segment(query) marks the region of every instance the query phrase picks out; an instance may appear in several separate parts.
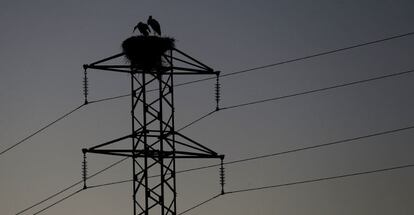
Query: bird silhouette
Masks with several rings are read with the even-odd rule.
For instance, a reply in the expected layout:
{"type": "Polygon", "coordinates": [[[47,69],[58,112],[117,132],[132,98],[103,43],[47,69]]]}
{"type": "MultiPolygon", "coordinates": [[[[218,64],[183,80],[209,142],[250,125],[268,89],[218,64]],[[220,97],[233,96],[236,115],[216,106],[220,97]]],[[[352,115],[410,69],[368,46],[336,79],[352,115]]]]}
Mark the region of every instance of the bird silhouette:
{"type": "Polygon", "coordinates": [[[160,25],[158,21],[152,18],[152,16],[149,16],[148,21],[147,19],[147,24],[152,28],[154,33],[157,33],[160,37],[161,35],[161,30],[160,25]]]}
{"type": "Polygon", "coordinates": [[[142,35],[147,36],[149,36],[149,32],[151,31],[147,24],[140,22],[134,27],[133,31],[134,33],[136,29],[138,29],[142,35]]]}

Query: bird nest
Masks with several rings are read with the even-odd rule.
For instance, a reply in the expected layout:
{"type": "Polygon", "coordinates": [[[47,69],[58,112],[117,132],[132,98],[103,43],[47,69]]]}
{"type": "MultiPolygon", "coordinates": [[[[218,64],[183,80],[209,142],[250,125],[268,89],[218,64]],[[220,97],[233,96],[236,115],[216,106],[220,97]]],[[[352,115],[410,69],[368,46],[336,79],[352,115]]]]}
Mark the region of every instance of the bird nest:
{"type": "Polygon", "coordinates": [[[132,66],[142,69],[155,69],[163,65],[162,56],[169,50],[174,49],[174,39],[166,37],[146,36],[134,36],[125,40],[122,44],[122,48],[125,55],[128,60],[132,66]]]}

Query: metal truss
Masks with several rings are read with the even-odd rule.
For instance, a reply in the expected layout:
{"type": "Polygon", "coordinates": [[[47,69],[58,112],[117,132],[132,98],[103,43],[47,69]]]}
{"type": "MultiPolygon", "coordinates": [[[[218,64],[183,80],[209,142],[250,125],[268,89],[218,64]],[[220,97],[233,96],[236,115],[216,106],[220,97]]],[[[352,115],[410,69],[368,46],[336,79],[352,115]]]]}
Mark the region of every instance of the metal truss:
{"type": "Polygon", "coordinates": [[[88,65],[84,65],[85,70],[92,69],[125,73],[130,74],[131,94],[131,133],[127,135],[83,150],[84,153],[92,153],[128,157],[132,157],[133,179],[133,195],[134,215],[148,214],[175,215],[177,210],[176,193],[176,159],[185,158],[219,158],[223,159],[224,155],[219,154],[175,130],[174,107],[174,75],[219,75],[216,71],[185,53],[174,48],[162,56],[163,61],[162,65],[156,68],[148,69],[141,68],[135,65],[115,64],[108,64],[110,61],[125,57],[122,53],[100,60],[88,65]],[[120,147],[119,142],[132,138],[132,147],[120,147]],[[148,91],[156,89],[156,93],[148,91]]]}

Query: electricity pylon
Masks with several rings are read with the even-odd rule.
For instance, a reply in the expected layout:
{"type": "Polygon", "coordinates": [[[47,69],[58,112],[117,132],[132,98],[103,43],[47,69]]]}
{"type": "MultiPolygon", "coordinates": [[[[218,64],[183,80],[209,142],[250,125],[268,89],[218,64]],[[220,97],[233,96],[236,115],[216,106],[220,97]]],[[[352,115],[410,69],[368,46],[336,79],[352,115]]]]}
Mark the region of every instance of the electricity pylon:
{"type": "MultiPolygon", "coordinates": [[[[161,60],[159,64],[146,64],[145,59],[139,63],[130,62],[126,63],[110,63],[115,60],[126,57],[124,52],[83,66],[86,74],[86,69],[94,69],[124,73],[130,75],[131,95],[131,133],[104,143],[82,150],[85,158],[87,153],[92,153],[128,157],[132,158],[133,186],[133,207],[134,215],[148,214],[175,215],[177,210],[176,193],[176,159],[187,158],[219,158],[223,161],[224,155],[219,154],[205,146],[177,131],[175,127],[174,108],[174,77],[180,75],[220,75],[216,71],[187,54],[175,48],[171,47],[159,56],[161,60]],[[128,147],[120,147],[120,142],[131,138],[132,144],[128,147]]],[[[86,189],[86,172],[84,172],[84,184],[86,189]]],[[[144,49],[151,49],[150,45],[144,49]]]]}

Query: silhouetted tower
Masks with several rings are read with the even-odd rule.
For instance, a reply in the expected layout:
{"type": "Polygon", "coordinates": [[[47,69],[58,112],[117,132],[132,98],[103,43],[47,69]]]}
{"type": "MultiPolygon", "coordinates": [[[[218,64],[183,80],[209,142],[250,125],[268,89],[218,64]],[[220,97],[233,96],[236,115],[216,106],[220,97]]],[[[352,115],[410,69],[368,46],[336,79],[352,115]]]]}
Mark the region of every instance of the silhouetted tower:
{"type": "Polygon", "coordinates": [[[85,70],[90,69],[103,70],[124,73],[130,75],[131,95],[131,133],[125,136],[83,150],[83,154],[94,153],[118,156],[131,158],[133,171],[133,195],[134,215],[148,214],[175,215],[177,211],[176,192],[176,159],[189,158],[195,159],[200,158],[218,158],[223,159],[225,155],[221,155],[177,131],[175,127],[174,108],[174,78],[178,75],[219,75],[216,71],[190,56],[174,47],[174,41],[169,38],[136,36],[125,40],[123,44],[124,52],[84,66],[85,70]],[[131,145],[124,147],[119,143],[129,139],[133,140],[131,145]],[[128,59],[130,63],[110,63],[114,61],[125,62],[124,57],[128,59]]]}

